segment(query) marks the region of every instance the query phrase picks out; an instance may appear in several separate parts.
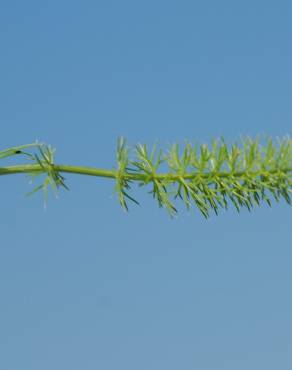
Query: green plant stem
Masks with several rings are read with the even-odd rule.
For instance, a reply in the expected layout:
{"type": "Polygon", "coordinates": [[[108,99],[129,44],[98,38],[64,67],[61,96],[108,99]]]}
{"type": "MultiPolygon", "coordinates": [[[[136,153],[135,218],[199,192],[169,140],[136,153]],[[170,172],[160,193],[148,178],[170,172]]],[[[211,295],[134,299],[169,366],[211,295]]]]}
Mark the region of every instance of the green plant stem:
{"type": "MultiPolygon", "coordinates": [[[[67,165],[50,165],[55,171],[65,173],[77,174],[109,178],[116,178],[116,171],[112,170],[101,169],[88,167],[73,166],[67,165]]],[[[19,174],[34,174],[32,173],[39,174],[46,172],[42,166],[37,164],[35,165],[20,165],[12,166],[0,167],[0,175],[19,174]]]]}
{"type": "Polygon", "coordinates": [[[119,138],[116,153],[116,168],[108,169],[60,164],[56,164],[54,160],[54,150],[50,145],[36,143],[10,148],[0,151],[0,159],[19,156],[33,162],[0,167],[0,175],[29,174],[33,179],[39,175],[44,175],[40,183],[29,194],[42,190],[46,202],[49,188],[56,194],[59,188],[69,189],[62,174],[73,174],[112,179],[115,183],[115,189],[122,207],[127,210],[129,201],[139,204],[129,193],[132,183],[136,182],[139,186],[150,185],[150,193],[158,202],[159,206],[165,208],[172,217],[177,212],[174,203],[178,199],[182,200],[188,210],[193,203],[207,219],[212,209],[218,215],[219,208],[227,209],[230,201],[238,212],[243,206],[249,210],[264,201],[271,207],[271,196],[277,201],[283,199],[292,206],[292,141],[288,136],[274,144],[272,139],[268,139],[265,146],[260,145],[258,140],[245,139],[242,143],[242,148],[235,144],[230,147],[222,140],[213,141],[211,147],[203,143],[199,146],[188,144],[181,150],[177,144],[172,145],[167,152],[157,150],[155,145],[150,151],[146,144],[137,144],[134,153],[129,149],[124,138],[119,138]],[[31,147],[37,148],[36,153],[31,153],[31,147]]]}
{"type": "MultiPolygon", "coordinates": [[[[219,177],[223,178],[232,176],[238,178],[249,174],[254,177],[264,175],[274,174],[278,172],[281,173],[292,173],[292,168],[282,168],[280,169],[253,171],[249,173],[245,171],[233,172],[217,172],[199,173],[195,172],[178,175],[173,173],[156,173],[151,175],[144,174],[126,173],[122,175],[126,180],[135,181],[144,181],[148,179],[167,180],[171,182],[177,181],[181,178],[189,180],[198,177],[198,176],[202,178],[219,177]]],[[[119,176],[119,171],[115,170],[110,170],[91,167],[64,165],[50,165],[54,170],[60,173],[67,173],[115,179],[119,176]]],[[[0,167],[0,175],[25,174],[40,174],[46,172],[43,167],[37,164],[33,165],[20,165],[0,167]]]]}

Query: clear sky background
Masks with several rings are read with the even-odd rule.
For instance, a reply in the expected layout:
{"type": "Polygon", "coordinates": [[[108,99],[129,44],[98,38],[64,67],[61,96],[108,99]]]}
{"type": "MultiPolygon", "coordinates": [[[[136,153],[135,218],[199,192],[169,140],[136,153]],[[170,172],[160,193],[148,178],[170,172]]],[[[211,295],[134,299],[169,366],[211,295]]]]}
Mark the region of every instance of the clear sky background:
{"type": "MultiPolygon", "coordinates": [[[[270,210],[265,204],[251,213],[244,211],[239,215],[232,209],[206,221],[195,208],[190,212],[182,210],[175,219],[170,219],[165,211],[160,209],[145,190],[136,193],[142,207],[132,206],[128,214],[121,209],[116,198],[113,181],[67,175],[70,192],[61,192],[59,199],[51,197],[45,213],[41,194],[28,198],[23,195],[32,188],[25,176],[1,177],[0,261],[0,370],[94,370],[221,370],[292,369],[292,310],[291,287],[292,276],[291,209],[285,203],[275,204],[270,210]]],[[[28,143],[38,139],[57,147],[57,162],[114,168],[116,139],[122,134],[132,146],[139,142],[151,144],[157,141],[163,148],[176,141],[208,142],[222,135],[231,143],[244,135],[261,135],[282,136],[291,133],[292,105],[292,43],[292,1],[159,1],[92,1],[28,1],[2,0],[0,8],[0,100],[1,148],[28,143]]]]}

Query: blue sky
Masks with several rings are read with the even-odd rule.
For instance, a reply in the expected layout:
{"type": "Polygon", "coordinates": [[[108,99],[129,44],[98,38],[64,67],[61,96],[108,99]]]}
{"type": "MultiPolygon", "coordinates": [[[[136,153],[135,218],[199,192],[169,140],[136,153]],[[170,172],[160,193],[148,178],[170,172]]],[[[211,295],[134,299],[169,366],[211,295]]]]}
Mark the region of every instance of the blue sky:
{"type": "MultiPolygon", "coordinates": [[[[170,219],[164,210],[160,210],[148,194],[138,191],[141,207],[132,206],[128,214],[121,210],[113,190],[114,184],[108,180],[67,175],[70,192],[62,192],[57,200],[51,197],[45,213],[41,195],[28,198],[23,195],[31,189],[27,177],[15,176],[1,178],[1,201],[0,288],[1,304],[0,327],[0,370],[79,369],[171,370],[292,369],[291,233],[291,209],[284,203],[276,204],[270,209],[264,205],[250,213],[244,211],[239,215],[232,209],[206,221],[195,211],[181,211],[176,219],[170,219]]],[[[239,139],[240,135],[270,135],[274,137],[291,134],[292,98],[291,2],[285,1],[130,1],[2,1],[0,7],[0,100],[1,148],[40,140],[57,147],[57,162],[111,168],[115,167],[115,147],[117,136],[125,136],[130,144],[158,142],[164,148],[176,141],[210,142],[213,138],[224,136],[228,142],[239,139]]]]}

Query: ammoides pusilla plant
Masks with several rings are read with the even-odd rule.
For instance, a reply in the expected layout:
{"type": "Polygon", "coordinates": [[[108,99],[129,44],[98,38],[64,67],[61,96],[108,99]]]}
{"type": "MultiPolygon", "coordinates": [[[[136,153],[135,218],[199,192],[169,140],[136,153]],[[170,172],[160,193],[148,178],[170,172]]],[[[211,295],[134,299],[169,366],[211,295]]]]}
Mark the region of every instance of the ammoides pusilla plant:
{"type": "Polygon", "coordinates": [[[220,209],[228,209],[229,205],[233,205],[238,212],[244,207],[249,210],[263,202],[272,205],[272,199],[277,201],[284,200],[291,206],[292,178],[292,140],[289,136],[275,140],[268,138],[262,144],[259,139],[243,138],[240,143],[228,144],[223,139],[213,140],[210,145],[185,143],[183,147],[173,144],[165,151],[154,146],[150,148],[145,144],[139,144],[132,148],[128,146],[124,138],[119,138],[116,151],[116,165],[114,170],[61,164],[55,162],[54,156],[55,150],[49,145],[41,143],[34,143],[6,149],[0,151],[0,175],[28,174],[34,178],[42,175],[42,181],[29,194],[42,190],[46,201],[49,187],[56,193],[61,188],[68,189],[64,176],[67,173],[107,178],[115,180],[115,189],[121,206],[127,210],[129,202],[140,204],[131,194],[131,188],[134,182],[143,187],[150,187],[150,192],[160,207],[165,208],[171,216],[176,214],[178,201],[182,202],[188,210],[194,205],[201,213],[207,219],[212,211],[217,215],[220,209]],[[4,165],[5,158],[21,156],[25,159],[25,163],[14,165],[4,165]]]}

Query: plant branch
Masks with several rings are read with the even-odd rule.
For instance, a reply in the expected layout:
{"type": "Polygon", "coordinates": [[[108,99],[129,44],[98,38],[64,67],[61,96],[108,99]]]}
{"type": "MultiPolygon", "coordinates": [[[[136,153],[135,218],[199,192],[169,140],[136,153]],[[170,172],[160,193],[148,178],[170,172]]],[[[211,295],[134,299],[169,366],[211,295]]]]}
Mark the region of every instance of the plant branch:
{"type": "Polygon", "coordinates": [[[19,174],[28,174],[33,177],[45,174],[45,180],[30,193],[43,189],[46,199],[48,187],[51,186],[55,192],[61,187],[68,189],[62,174],[66,173],[115,179],[116,188],[122,208],[128,209],[128,200],[138,203],[129,193],[132,183],[136,182],[141,186],[152,185],[151,193],[158,202],[159,206],[167,209],[172,216],[177,212],[173,202],[176,198],[180,198],[188,210],[193,202],[204,216],[208,217],[211,209],[218,215],[219,208],[228,208],[228,199],[238,211],[245,206],[249,211],[255,205],[259,205],[262,200],[271,206],[271,196],[277,201],[283,198],[291,206],[292,178],[292,141],[288,136],[275,143],[270,138],[265,145],[260,145],[258,140],[244,139],[241,146],[234,144],[230,147],[222,140],[213,140],[211,148],[204,144],[199,146],[187,143],[181,151],[177,143],[171,147],[167,153],[159,152],[154,146],[150,152],[145,144],[136,146],[133,158],[129,158],[129,149],[124,139],[119,139],[117,149],[117,168],[112,170],[90,167],[56,164],[54,160],[54,149],[47,145],[38,143],[19,146],[0,151],[0,159],[22,155],[31,163],[0,167],[0,175],[19,174]],[[36,149],[37,153],[31,153],[31,149],[36,149]],[[164,171],[159,170],[163,166],[164,171]]]}
{"type": "MultiPolygon", "coordinates": [[[[62,165],[63,164],[57,165],[52,165],[52,166],[56,172],[73,174],[116,179],[118,171],[84,166],[62,165]]],[[[205,179],[209,179],[213,177],[221,177],[223,178],[230,177],[230,172],[221,172],[199,173],[201,172],[186,173],[182,175],[177,175],[168,171],[168,173],[161,173],[151,176],[151,180],[156,179],[160,181],[164,181],[167,180],[171,182],[176,182],[182,179],[187,180],[195,179],[199,176],[205,179]]],[[[35,165],[29,165],[26,164],[22,165],[15,165],[3,167],[0,167],[0,175],[25,174],[42,174],[45,172],[43,167],[37,164],[35,165]]],[[[130,173],[126,173],[124,176],[125,179],[131,181],[144,181],[149,180],[149,175],[130,173]]],[[[239,172],[235,172],[231,175],[235,178],[239,178],[247,175],[247,172],[241,171],[239,172]]],[[[260,176],[264,172],[260,171],[250,172],[249,174],[254,177],[260,176]]],[[[266,171],[266,175],[275,174],[280,171],[277,169],[266,171]]],[[[282,168],[280,172],[288,173],[292,172],[292,167],[290,168],[282,168]]]]}

